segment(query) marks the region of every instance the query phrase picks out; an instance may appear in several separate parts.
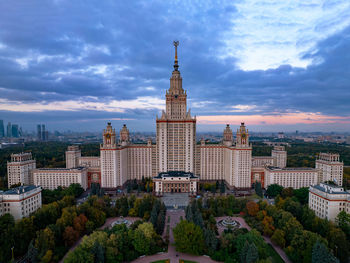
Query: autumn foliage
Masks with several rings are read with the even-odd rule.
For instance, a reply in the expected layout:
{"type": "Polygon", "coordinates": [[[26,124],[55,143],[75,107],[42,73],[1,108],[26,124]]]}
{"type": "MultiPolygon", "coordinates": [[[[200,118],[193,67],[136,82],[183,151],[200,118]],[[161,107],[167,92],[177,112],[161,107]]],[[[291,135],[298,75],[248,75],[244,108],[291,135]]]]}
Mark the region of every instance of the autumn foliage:
{"type": "Polygon", "coordinates": [[[255,217],[259,211],[259,205],[256,203],[252,201],[248,202],[246,205],[247,211],[250,216],[254,216],[255,217]]]}

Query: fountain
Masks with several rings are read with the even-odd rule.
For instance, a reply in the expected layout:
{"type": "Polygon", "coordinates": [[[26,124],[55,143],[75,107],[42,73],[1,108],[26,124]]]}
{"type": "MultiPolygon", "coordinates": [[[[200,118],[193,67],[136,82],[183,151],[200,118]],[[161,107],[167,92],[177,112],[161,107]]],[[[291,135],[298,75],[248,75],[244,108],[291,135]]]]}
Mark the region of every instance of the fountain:
{"type": "Polygon", "coordinates": [[[230,217],[226,217],[228,218],[223,219],[218,222],[218,225],[227,229],[228,228],[235,229],[240,227],[240,223],[232,218],[230,217]]]}
{"type": "Polygon", "coordinates": [[[128,220],[122,217],[119,218],[115,221],[111,223],[111,227],[114,227],[116,225],[125,224],[128,228],[131,224],[132,223],[128,220]]]}

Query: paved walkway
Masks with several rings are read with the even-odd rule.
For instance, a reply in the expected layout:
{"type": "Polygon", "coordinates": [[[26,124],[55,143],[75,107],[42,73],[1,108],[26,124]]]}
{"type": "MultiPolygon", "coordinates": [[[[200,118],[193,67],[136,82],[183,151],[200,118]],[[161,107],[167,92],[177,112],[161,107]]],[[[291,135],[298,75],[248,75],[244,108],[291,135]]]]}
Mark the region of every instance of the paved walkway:
{"type": "MultiPolygon", "coordinates": [[[[107,218],[105,224],[99,228],[98,229],[98,230],[102,230],[106,228],[111,226],[112,223],[122,217],[113,217],[111,218],[107,218]]],[[[63,263],[69,252],[74,250],[82,241],[82,240],[85,235],[84,235],[69,249],[65,255],[59,262],[59,263],[63,263]]],[[[126,219],[133,223],[142,218],[134,217],[124,217],[124,219],[126,219]]]]}
{"type": "MultiPolygon", "coordinates": [[[[162,235],[165,240],[167,225],[169,225],[170,230],[168,251],[165,253],[156,254],[154,255],[141,257],[131,262],[134,263],[147,263],[159,260],[170,259],[170,263],[178,263],[180,259],[191,260],[200,263],[213,263],[218,262],[213,260],[208,256],[195,256],[175,251],[173,232],[172,233],[172,229],[180,222],[181,218],[185,219],[185,215],[184,210],[169,210],[168,208],[166,216],[166,221],[163,235],[162,235]],[[170,215],[170,223],[168,223],[168,218],[170,215]]],[[[264,240],[271,245],[286,263],[291,263],[291,262],[283,250],[278,246],[273,243],[269,237],[263,236],[264,240]]],[[[250,232],[251,228],[245,221],[242,217],[231,217],[240,223],[240,227],[247,228],[250,232]]],[[[112,218],[108,218],[103,226],[98,229],[104,229],[110,226],[112,222],[116,220],[121,217],[116,217],[112,218]]],[[[81,242],[83,237],[82,236],[70,249],[62,259],[59,263],[63,263],[68,253],[76,248],[81,242]]],[[[141,218],[133,217],[126,217],[124,218],[130,221],[133,222],[141,218]]],[[[218,226],[218,229],[220,236],[224,229],[225,228],[218,226]]],[[[217,222],[227,217],[228,216],[215,218],[217,222]]]]}
{"type": "Polygon", "coordinates": [[[172,230],[177,224],[180,220],[181,216],[185,219],[185,215],[184,210],[167,210],[167,217],[170,216],[170,225],[166,217],[166,223],[163,235],[165,237],[167,225],[169,224],[170,228],[169,244],[168,248],[168,252],[149,256],[141,257],[131,262],[136,263],[147,263],[159,260],[170,259],[170,263],[178,263],[180,259],[191,260],[200,263],[213,263],[218,262],[211,259],[207,256],[195,256],[175,251],[175,246],[173,245],[174,239],[173,235],[172,230]]]}
{"type": "MultiPolygon", "coordinates": [[[[234,220],[238,222],[239,222],[240,225],[239,228],[245,228],[249,230],[252,229],[249,226],[242,217],[230,217],[234,220]]],[[[221,226],[217,224],[219,235],[223,234],[222,233],[226,228],[221,226]]],[[[222,216],[224,217],[219,217],[215,218],[217,223],[222,220],[226,218],[228,218],[228,216],[222,216]]]]}
{"type": "MultiPolygon", "coordinates": [[[[283,249],[273,243],[269,237],[265,236],[263,236],[264,239],[266,243],[270,244],[285,262],[286,263],[291,263],[291,262],[285,253],[283,249]]],[[[240,223],[240,227],[247,228],[250,232],[251,228],[245,221],[242,217],[232,217],[232,218],[240,223]]],[[[218,225],[218,230],[220,235],[224,230],[225,228],[218,225]]],[[[217,223],[218,222],[223,219],[228,217],[226,216],[222,217],[220,217],[216,218],[217,223]]]]}

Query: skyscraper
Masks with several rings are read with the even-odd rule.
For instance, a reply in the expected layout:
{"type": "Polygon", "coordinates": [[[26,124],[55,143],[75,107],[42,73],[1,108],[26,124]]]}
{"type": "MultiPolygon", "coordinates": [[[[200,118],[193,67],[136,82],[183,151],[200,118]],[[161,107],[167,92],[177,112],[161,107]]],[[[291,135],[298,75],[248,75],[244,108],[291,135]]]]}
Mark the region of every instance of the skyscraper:
{"type": "Polygon", "coordinates": [[[7,137],[12,137],[12,127],[11,122],[8,122],[7,129],[7,137]]]}
{"type": "Polygon", "coordinates": [[[41,126],[39,123],[37,126],[37,137],[38,141],[41,141],[42,137],[41,130],[41,126]]]}
{"type": "Polygon", "coordinates": [[[176,171],[194,172],[195,168],[195,157],[196,135],[196,118],[192,118],[190,111],[187,111],[187,93],[182,87],[182,78],[180,74],[178,62],[177,51],[178,41],[174,41],[175,51],[174,69],[170,81],[170,87],[166,94],[166,111],[163,111],[161,118],[157,118],[156,122],[157,132],[157,150],[159,158],[158,161],[159,172],[176,171]]]}
{"type": "Polygon", "coordinates": [[[0,138],[3,137],[5,137],[4,123],[3,120],[0,120],[0,138]]]}
{"type": "Polygon", "coordinates": [[[19,128],[17,124],[13,124],[12,127],[11,131],[12,129],[12,137],[17,138],[19,137],[19,128]]]}
{"type": "Polygon", "coordinates": [[[46,139],[45,125],[43,123],[41,130],[41,137],[42,141],[46,141],[47,137],[46,139]]]}

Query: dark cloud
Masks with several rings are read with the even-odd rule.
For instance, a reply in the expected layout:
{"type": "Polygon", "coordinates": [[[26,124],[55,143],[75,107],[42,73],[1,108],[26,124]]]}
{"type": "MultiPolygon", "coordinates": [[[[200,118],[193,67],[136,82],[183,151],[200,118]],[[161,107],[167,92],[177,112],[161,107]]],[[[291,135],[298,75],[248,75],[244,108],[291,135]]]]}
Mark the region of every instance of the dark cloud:
{"type": "MultiPolygon", "coordinates": [[[[164,97],[164,91],[168,88],[173,59],[172,39],[180,39],[179,57],[184,86],[188,91],[190,101],[194,106],[203,101],[211,101],[205,106],[193,107],[192,113],[199,115],[231,114],[230,109],[235,105],[257,105],[252,111],[234,114],[247,114],[251,113],[270,114],[289,112],[319,112],[326,115],[349,116],[350,80],[350,27],[317,44],[317,52],[305,53],[303,59],[312,59],[315,63],[305,69],[284,65],[276,69],[249,71],[244,71],[237,68],[235,58],[219,59],[219,50],[225,45],[223,33],[232,27],[232,17],[239,15],[234,5],[225,3],[209,5],[203,2],[191,5],[180,2],[155,1],[151,4],[147,1],[61,1],[48,1],[4,2],[0,3],[0,98],[21,102],[43,102],[73,100],[92,95],[102,101],[134,99],[141,96],[149,96],[164,97]],[[100,71],[105,66],[105,72],[100,71]]],[[[132,118],[152,121],[158,109],[149,110],[129,110],[124,113],[115,114],[89,111],[69,112],[18,113],[5,111],[1,112],[1,118],[32,121],[49,120],[54,115],[57,121],[86,118],[132,118]]]]}

